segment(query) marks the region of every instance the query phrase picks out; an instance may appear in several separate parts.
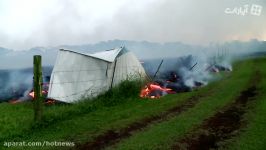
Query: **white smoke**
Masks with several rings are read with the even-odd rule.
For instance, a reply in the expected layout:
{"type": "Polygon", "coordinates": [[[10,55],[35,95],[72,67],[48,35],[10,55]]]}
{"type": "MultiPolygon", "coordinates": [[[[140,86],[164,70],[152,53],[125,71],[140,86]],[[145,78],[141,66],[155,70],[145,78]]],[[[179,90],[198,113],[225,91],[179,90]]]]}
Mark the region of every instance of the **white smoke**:
{"type": "Polygon", "coordinates": [[[25,90],[26,91],[27,91],[32,88],[32,73],[31,71],[26,69],[27,70],[1,70],[1,80],[0,96],[1,100],[15,99],[13,98],[19,99],[20,97],[24,97],[25,90]]]}
{"type": "MultiPolygon", "coordinates": [[[[30,99],[29,94],[30,92],[33,88],[33,72],[32,68],[27,68],[27,69],[7,70],[0,70],[0,101],[5,101],[14,100],[23,101],[28,100],[30,99]]],[[[51,74],[51,67],[43,67],[43,76],[44,82],[50,82],[45,79],[45,78],[51,74]]]]}

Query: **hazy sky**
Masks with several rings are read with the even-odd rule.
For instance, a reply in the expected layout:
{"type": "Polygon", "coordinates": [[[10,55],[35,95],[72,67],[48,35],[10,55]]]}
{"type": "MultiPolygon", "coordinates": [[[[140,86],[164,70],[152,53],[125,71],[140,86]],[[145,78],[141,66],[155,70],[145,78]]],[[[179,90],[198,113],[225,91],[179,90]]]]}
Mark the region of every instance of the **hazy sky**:
{"type": "Polygon", "coordinates": [[[65,44],[69,45],[95,43],[101,41],[117,39],[128,40],[143,40],[157,42],[168,42],[179,41],[191,44],[207,44],[210,42],[220,42],[230,40],[247,40],[255,38],[262,40],[266,40],[266,0],[138,0],[42,0],[0,0],[0,47],[10,48],[19,50],[26,49],[37,46],[53,46],[65,44]],[[248,11],[245,16],[234,14],[225,14],[226,7],[232,10],[236,7],[243,7],[247,5],[248,11]],[[250,11],[253,4],[262,5],[262,10],[260,16],[252,15],[250,11]]]}

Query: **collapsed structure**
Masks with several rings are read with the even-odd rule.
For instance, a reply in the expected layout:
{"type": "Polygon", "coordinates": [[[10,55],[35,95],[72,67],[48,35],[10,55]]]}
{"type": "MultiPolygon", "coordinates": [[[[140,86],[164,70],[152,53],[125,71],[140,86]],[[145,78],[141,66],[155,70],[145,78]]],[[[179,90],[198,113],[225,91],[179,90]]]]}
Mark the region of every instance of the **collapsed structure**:
{"type": "Polygon", "coordinates": [[[77,101],[83,98],[91,98],[96,96],[104,92],[117,85],[122,81],[128,79],[145,78],[146,74],[144,69],[135,55],[124,47],[104,51],[92,54],[86,54],[73,51],[69,50],[60,49],[52,72],[51,77],[48,94],[48,98],[69,103],[77,101]]]}
{"type": "Polygon", "coordinates": [[[147,84],[142,88],[140,93],[140,97],[145,98],[159,98],[162,96],[169,94],[173,94],[183,92],[189,92],[193,90],[201,87],[207,85],[209,81],[215,80],[213,74],[222,71],[232,71],[231,65],[224,62],[219,62],[215,60],[212,64],[207,56],[205,59],[200,58],[200,59],[195,56],[189,55],[175,58],[170,58],[164,59],[159,63],[160,59],[149,60],[144,63],[144,67],[148,75],[153,76],[153,80],[147,84]],[[158,64],[157,71],[156,68],[151,66],[155,66],[158,64]]]}

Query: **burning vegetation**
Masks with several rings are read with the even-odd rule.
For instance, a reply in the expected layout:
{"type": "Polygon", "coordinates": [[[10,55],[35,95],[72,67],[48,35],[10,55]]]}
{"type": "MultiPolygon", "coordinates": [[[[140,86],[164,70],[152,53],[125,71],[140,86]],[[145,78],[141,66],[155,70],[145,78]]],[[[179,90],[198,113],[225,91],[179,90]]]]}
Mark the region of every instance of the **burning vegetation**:
{"type": "MultiPolygon", "coordinates": [[[[33,76],[32,72],[33,72],[32,68],[26,68],[28,69],[10,70],[0,70],[0,101],[7,101],[14,104],[17,103],[25,101],[33,100],[34,96],[33,87],[33,76]]],[[[42,89],[43,87],[43,92],[44,97],[46,97],[48,93],[49,84],[50,78],[50,76],[52,69],[51,67],[43,67],[43,84],[42,89]]]]}
{"type": "Polygon", "coordinates": [[[168,94],[173,94],[177,93],[170,88],[166,88],[161,86],[161,85],[156,82],[152,83],[149,83],[146,85],[145,86],[141,91],[140,97],[145,98],[159,98],[163,95],[168,94]]]}
{"type": "MultiPolygon", "coordinates": [[[[49,76],[45,76],[47,77],[43,80],[44,82],[42,84],[42,94],[45,100],[46,105],[47,104],[51,104],[55,103],[55,100],[48,99],[47,97],[49,88],[49,82],[50,78],[49,76]]],[[[35,96],[34,91],[32,86],[30,91],[27,90],[23,96],[24,97],[17,98],[19,99],[15,99],[8,101],[13,104],[14,104],[28,100],[34,100],[35,96]]]]}
{"type": "MultiPolygon", "coordinates": [[[[150,98],[155,99],[168,94],[174,94],[182,92],[188,92],[206,85],[214,79],[214,74],[223,71],[232,71],[231,65],[224,59],[210,58],[205,57],[203,58],[195,56],[190,55],[176,58],[166,58],[162,60],[157,59],[147,60],[143,60],[142,64],[146,72],[149,79],[147,83],[140,91],[140,98],[150,98]]],[[[11,103],[16,103],[28,100],[33,100],[34,98],[32,71],[32,69],[24,69],[26,70],[14,71],[3,71],[1,75],[2,86],[6,86],[0,91],[1,100],[7,100],[11,103]]],[[[52,68],[43,68],[44,72],[43,84],[42,88],[43,88],[42,94],[44,95],[46,104],[52,104],[56,101],[47,98],[49,86],[50,76],[52,68]]]]}
{"type": "Polygon", "coordinates": [[[191,55],[187,56],[174,59],[161,60],[155,72],[152,68],[151,65],[155,66],[154,64],[159,62],[158,60],[148,61],[144,62],[143,64],[147,70],[146,70],[148,75],[150,79],[148,83],[141,89],[140,94],[140,98],[159,98],[162,96],[169,94],[174,94],[182,92],[189,92],[195,89],[199,88],[208,84],[208,82],[214,79],[213,73],[217,73],[221,71],[232,71],[231,65],[225,65],[225,63],[220,63],[216,62],[212,63],[207,63],[210,61],[200,59],[191,55]]]}

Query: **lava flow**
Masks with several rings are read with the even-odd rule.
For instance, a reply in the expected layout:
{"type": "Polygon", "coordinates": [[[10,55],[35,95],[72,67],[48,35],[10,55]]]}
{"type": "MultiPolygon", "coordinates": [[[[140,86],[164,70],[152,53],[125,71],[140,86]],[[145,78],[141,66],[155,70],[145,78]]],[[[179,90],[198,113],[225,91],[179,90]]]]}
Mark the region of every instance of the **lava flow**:
{"type": "Polygon", "coordinates": [[[157,83],[151,83],[147,84],[141,91],[140,96],[142,98],[159,98],[164,95],[167,94],[175,94],[176,92],[169,88],[166,88],[161,86],[157,83]]]}

